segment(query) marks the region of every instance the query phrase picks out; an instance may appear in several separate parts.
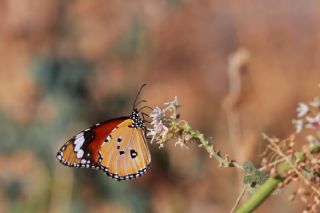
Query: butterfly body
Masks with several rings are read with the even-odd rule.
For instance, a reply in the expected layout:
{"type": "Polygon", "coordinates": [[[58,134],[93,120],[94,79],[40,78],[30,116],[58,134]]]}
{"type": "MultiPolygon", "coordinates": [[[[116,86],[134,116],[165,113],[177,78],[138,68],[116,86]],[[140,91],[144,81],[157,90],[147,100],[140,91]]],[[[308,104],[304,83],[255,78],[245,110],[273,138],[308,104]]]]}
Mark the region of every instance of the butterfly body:
{"type": "Polygon", "coordinates": [[[122,117],[99,123],[79,133],[62,146],[58,152],[56,157],[58,161],[64,165],[71,167],[75,167],[90,168],[100,170],[104,172],[109,176],[118,180],[125,180],[139,177],[145,173],[148,168],[151,161],[150,153],[146,142],[144,120],[140,118],[138,110],[134,109],[129,117],[122,117]]]}

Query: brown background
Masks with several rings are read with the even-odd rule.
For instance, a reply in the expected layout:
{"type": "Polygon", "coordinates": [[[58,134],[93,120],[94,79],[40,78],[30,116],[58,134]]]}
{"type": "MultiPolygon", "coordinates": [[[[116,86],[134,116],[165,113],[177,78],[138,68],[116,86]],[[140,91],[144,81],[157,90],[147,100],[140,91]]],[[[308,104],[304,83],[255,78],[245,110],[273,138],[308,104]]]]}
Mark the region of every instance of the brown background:
{"type": "MultiPolygon", "coordinates": [[[[187,150],[182,150],[172,144],[160,150],[154,145],[150,145],[153,161],[150,171],[141,179],[124,183],[115,182],[101,173],[89,170],[64,168],[56,163],[54,156],[57,149],[72,135],[99,121],[122,115],[129,114],[136,92],[143,83],[148,83],[143,95],[151,107],[160,106],[177,95],[183,107],[181,113],[182,118],[188,120],[192,126],[212,138],[214,146],[238,160],[251,160],[257,164],[265,143],[261,136],[262,132],[284,138],[294,131],[291,121],[294,117],[297,101],[310,99],[319,93],[320,63],[319,1],[207,1],[174,0],[152,1],[90,1],[84,0],[70,1],[0,0],[0,132],[2,137],[0,145],[0,211],[59,212],[229,212],[236,200],[240,188],[236,170],[222,168],[203,151],[194,146],[187,150]],[[242,77],[241,95],[234,109],[239,121],[235,130],[241,133],[235,142],[230,141],[230,124],[227,120],[227,114],[223,107],[223,100],[227,96],[230,83],[227,72],[229,56],[240,48],[244,48],[251,54],[242,77]]],[[[301,212],[300,202],[291,203],[288,199],[290,188],[269,199],[257,212],[301,212]]]]}

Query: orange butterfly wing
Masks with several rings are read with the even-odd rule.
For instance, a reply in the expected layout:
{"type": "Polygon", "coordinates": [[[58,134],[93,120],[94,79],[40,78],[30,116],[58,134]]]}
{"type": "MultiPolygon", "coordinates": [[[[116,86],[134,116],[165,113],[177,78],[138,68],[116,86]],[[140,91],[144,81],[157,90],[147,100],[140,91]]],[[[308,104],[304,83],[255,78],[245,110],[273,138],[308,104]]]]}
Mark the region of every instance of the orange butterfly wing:
{"type": "Polygon", "coordinates": [[[128,119],[121,123],[107,136],[107,140],[102,144],[99,154],[100,158],[100,165],[102,169],[106,172],[106,174],[118,180],[122,180],[131,179],[139,177],[145,173],[148,168],[151,161],[150,153],[146,143],[145,135],[142,126],[134,125],[134,120],[128,119]]]}
{"type": "Polygon", "coordinates": [[[99,150],[102,144],[114,128],[125,120],[127,119],[127,117],[123,117],[103,122],[103,123],[99,124],[99,123],[92,127],[85,130],[85,131],[81,132],[72,138],[66,143],[61,147],[56,156],[57,160],[64,165],[74,167],[93,168],[98,169],[100,168],[99,163],[99,150]]]}
{"type": "Polygon", "coordinates": [[[136,109],[131,113],[130,117],[124,117],[111,120],[96,125],[78,134],[69,140],[66,144],[61,147],[56,156],[57,160],[64,165],[72,167],[92,168],[104,171],[107,175],[120,181],[139,177],[145,173],[148,168],[151,161],[150,153],[146,142],[145,131],[145,127],[143,121],[139,116],[138,112],[136,109]]]}

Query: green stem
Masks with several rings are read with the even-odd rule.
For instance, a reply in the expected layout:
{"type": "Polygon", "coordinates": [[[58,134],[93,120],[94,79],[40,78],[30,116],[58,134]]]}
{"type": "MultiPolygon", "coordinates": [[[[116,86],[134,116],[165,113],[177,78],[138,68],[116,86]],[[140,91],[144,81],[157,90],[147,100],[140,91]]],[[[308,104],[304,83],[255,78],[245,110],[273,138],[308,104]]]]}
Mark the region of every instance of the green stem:
{"type": "MultiPolygon", "coordinates": [[[[271,194],[277,187],[277,185],[284,179],[279,176],[275,178],[269,178],[263,185],[258,188],[255,192],[236,212],[237,213],[244,213],[251,212],[264,202],[264,200],[268,198],[271,194]]],[[[280,164],[277,169],[279,174],[284,174],[290,169],[293,167],[286,162],[285,162],[281,164],[280,164]]],[[[314,154],[319,152],[320,151],[320,147],[318,144],[310,147],[309,148],[310,153],[314,154]]],[[[295,156],[297,161],[298,161],[302,160],[304,156],[302,152],[302,155],[301,152],[296,152],[295,156]]]]}
{"type": "Polygon", "coordinates": [[[263,185],[259,187],[251,197],[235,212],[238,213],[246,213],[254,211],[264,200],[268,198],[271,194],[277,187],[277,185],[283,180],[279,177],[277,178],[269,178],[263,185]]]}

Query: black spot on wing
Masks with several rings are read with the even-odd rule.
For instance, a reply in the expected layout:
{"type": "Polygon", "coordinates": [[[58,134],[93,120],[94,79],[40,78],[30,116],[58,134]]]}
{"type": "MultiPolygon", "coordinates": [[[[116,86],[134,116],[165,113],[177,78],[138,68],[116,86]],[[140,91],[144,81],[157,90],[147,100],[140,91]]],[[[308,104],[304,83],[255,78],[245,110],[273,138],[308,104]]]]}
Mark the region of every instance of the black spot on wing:
{"type": "Polygon", "coordinates": [[[137,156],[137,152],[136,151],[132,149],[131,151],[130,149],[130,155],[132,159],[136,158],[137,156]]]}

